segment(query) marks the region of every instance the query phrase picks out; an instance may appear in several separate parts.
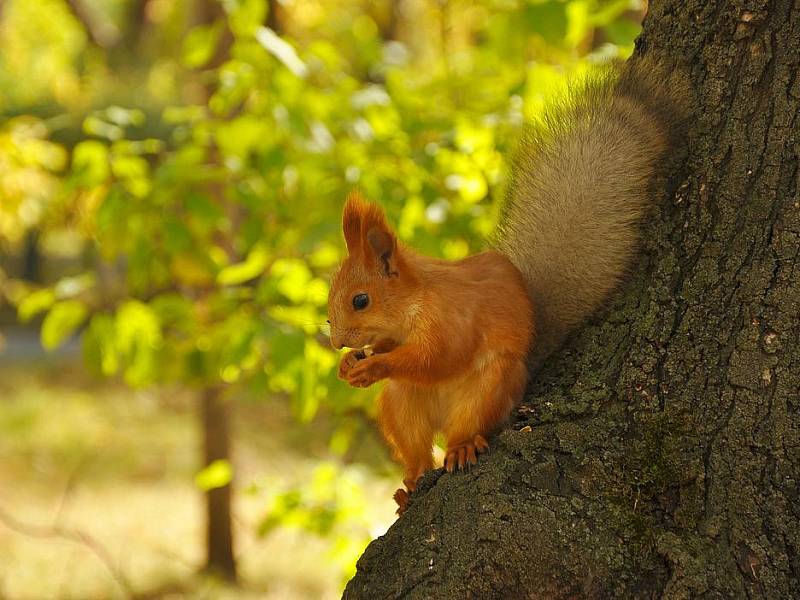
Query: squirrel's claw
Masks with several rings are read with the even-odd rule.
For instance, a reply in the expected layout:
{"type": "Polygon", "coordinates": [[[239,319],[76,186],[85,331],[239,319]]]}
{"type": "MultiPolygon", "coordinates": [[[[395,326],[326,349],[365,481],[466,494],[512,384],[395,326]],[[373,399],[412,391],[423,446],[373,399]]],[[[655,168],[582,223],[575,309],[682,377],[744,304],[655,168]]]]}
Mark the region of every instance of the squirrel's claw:
{"type": "Polygon", "coordinates": [[[451,472],[456,469],[460,470],[464,470],[477,463],[477,455],[488,450],[489,446],[485,438],[478,433],[471,441],[448,448],[444,465],[447,471],[451,472]]]}

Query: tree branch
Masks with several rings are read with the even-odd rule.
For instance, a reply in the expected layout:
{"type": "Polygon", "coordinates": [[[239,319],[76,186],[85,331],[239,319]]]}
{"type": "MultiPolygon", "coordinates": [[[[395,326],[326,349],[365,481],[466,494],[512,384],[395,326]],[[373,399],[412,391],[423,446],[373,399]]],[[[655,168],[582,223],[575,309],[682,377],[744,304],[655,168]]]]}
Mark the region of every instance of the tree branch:
{"type": "Polygon", "coordinates": [[[84,5],[81,0],[67,0],[66,4],[75,18],[82,24],[92,44],[104,50],[106,50],[114,45],[120,38],[120,33],[117,27],[112,23],[108,21],[98,22],[84,5]]]}

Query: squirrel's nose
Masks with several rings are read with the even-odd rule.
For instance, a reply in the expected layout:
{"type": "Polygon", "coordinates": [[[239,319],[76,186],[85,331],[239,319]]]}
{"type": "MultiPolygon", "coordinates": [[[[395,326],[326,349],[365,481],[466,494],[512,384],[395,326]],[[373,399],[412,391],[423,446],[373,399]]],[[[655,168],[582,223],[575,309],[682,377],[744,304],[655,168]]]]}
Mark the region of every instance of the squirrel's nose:
{"type": "Polygon", "coordinates": [[[330,340],[331,346],[336,350],[340,350],[343,346],[343,341],[341,336],[337,335],[332,332],[330,336],[330,340]]]}

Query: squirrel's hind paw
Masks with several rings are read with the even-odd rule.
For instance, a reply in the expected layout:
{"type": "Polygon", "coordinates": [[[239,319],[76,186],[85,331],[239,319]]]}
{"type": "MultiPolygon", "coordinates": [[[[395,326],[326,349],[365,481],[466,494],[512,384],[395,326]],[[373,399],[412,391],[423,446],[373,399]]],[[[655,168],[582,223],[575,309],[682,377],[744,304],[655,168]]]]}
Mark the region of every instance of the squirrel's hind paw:
{"type": "Polygon", "coordinates": [[[488,450],[489,446],[485,438],[479,434],[474,436],[472,441],[448,447],[444,464],[447,471],[451,472],[456,469],[460,470],[464,470],[477,463],[477,455],[488,450]]]}
{"type": "Polygon", "coordinates": [[[410,494],[404,488],[399,488],[394,492],[393,498],[398,505],[396,512],[398,516],[403,514],[407,508],[410,501],[410,494]]]}

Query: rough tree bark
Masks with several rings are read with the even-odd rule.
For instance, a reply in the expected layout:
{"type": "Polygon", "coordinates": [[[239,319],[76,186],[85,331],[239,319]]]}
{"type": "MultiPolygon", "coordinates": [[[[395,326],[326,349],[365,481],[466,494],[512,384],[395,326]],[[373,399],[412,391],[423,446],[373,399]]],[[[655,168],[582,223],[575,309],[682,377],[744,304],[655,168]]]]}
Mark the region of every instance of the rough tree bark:
{"type": "Polygon", "coordinates": [[[686,64],[697,96],[698,114],[689,134],[689,158],[645,227],[643,249],[629,281],[603,313],[595,318],[536,377],[513,425],[494,439],[492,451],[468,474],[429,473],[406,514],[383,536],[368,546],[345,593],[345,598],[800,598],[800,223],[800,118],[800,2],[789,0],[666,0],[652,3],[636,52],[667,56],[686,64]]]}

